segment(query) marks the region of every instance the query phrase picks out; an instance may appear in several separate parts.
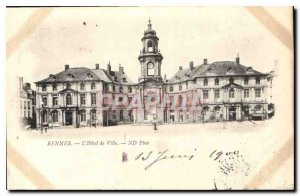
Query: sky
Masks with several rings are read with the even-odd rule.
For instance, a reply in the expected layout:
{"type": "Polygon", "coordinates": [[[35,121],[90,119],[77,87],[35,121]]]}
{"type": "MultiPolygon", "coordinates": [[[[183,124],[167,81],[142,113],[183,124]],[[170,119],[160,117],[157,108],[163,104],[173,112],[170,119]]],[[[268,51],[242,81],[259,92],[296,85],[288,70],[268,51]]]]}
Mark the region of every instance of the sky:
{"type": "MultiPolygon", "coordinates": [[[[241,64],[252,67],[260,72],[268,72],[273,69],[275,60],[281,65],[287,53],[285,46],[249,12],[244,7],[124,7],[120,8],[114,7],[106,7],[84,8],[72,7],[74,8],[55,8],[36,28],[33,32],[26,37],[22,43],[7,60],[7,75],[9,80],[19,76],[24,76],[24,82],[30,82],[35,87],[33,83],[64,70],[64,66],[68,63],[71,67],[83,67],[94,68],[97,63],[104,69],[110,60],[113,70],[118,70],[119,65],[123,66],[126,73],[135,83],[140,75],[140,67],[138,56],[142,47],[141,39],[147,27],[149,17],[151,18],[152,26],[159,38],[159,48],[164,58],[162,62],[162,77],[165,73],[169,79],[174,75],[180,66],[187,68],[191,60],[196,65],[202,64],[204,58],[208,58],[208,63],[219,61],[234,61],[238,53],[241,64]]],[[[15,37],[28,19],[38,8],[8,8],[6,25],[7,41],[15,37]]],[[[272,7],[267,9],[288,31],[292,34],[291,8],[272,7]]]]}

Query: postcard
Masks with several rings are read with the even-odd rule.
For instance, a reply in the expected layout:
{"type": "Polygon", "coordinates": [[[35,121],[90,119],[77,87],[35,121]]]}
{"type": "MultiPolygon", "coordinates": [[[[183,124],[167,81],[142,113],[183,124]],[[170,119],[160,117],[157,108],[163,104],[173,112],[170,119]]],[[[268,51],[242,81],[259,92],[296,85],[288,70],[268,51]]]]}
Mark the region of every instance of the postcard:
{"type": "Polygon", "coordinates": [[[6,43],[7,171],[7,190],[13,190],[291,190],[295,190],[294,123],[294,80],[293,7],[198,7],[6,7],[6,43]]]}

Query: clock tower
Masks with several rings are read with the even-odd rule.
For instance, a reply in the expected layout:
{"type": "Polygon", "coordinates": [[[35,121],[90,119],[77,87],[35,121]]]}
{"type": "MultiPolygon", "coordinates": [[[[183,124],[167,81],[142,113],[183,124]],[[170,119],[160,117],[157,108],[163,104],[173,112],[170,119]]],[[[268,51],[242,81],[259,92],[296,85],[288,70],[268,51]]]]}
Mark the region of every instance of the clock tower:
{"type": "Polygon", "coordinates": [[[138,59],[140,61],[141,69],[141,75],[139,78],[139,82],[148,81],[146,80],[153,79],[157,81],[160,82],[162,81],[161,72],[161,64],[163,57],[160,52],[158,48],[158,42],[159,38],[156,35],[156,33],[152,28],[151,20],[149,19],[148,29],[144,31],[144,35],[142,39],[141,39],[143,46],[139,56],[138,59]]]}

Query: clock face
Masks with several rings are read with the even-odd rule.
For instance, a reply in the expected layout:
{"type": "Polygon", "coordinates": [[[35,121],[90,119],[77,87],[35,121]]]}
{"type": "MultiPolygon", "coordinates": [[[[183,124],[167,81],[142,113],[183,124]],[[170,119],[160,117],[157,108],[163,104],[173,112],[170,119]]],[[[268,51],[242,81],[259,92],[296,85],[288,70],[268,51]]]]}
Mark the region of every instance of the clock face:
{"type": "Polygon", "coordinates": [[[150,61],[147,65],[148,69],[153,69],[154,68],[154,64],[151,62],[150,61]]]}

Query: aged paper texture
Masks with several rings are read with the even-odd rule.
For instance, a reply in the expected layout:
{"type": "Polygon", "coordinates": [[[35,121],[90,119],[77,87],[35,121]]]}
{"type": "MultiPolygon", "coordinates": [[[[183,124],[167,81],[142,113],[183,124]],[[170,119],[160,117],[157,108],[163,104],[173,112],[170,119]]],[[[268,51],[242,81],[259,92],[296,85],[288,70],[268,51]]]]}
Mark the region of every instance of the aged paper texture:
{"type": "Polygon", "coordinates": [[[294,82],[293,7],[47,7],[8,7],[6,25],[7,61],[7,186],[9,190],[289,190],[294,190],[294,82]]]}

